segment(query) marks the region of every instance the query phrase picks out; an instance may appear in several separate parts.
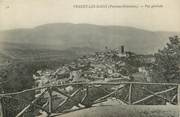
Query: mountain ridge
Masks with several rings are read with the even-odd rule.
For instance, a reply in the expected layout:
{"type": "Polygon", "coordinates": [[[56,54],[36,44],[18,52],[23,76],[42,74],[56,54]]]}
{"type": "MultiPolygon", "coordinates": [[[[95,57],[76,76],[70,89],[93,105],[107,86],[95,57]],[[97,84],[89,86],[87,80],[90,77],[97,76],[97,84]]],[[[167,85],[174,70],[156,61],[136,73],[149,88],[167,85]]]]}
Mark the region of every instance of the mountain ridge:
{"type": "Polygon", "coordinates": [[[153,53],[165,46],[165,45],[168,41],[168,37],[170,36],[179,35],[180,33],[176,32],[154,31],[145,30],[132,27],[120,26],[102,26],[90,24],[82,24],[60,23],[53,23],[51,24],[47,24],[35,27],[36,28],[18,29],[8,30],[4,31],[0,31],[0,39],[1,43],[6,42],[29,45],[30,46],[36,45],[38,50],[38,46],[41,48],[50,49],[65,50],[69,48],[78,47],[82,48],[84,47],[96,49],[103,49],[106,45],[110,48],[116,48],[122,45],[124,45],[127,51],[131,51],[142,54],[146,54],[153,53]]]}

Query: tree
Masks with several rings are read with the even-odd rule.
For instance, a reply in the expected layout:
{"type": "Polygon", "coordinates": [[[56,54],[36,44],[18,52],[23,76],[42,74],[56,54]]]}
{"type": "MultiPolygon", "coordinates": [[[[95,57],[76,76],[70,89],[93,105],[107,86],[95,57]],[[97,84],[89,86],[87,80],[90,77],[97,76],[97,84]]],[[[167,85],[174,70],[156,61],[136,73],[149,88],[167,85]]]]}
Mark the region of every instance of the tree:
{"type": "Polygon", "coordinates": [[[169,37],[169,43],[167,43],[166,47],[165,47],[161,50],[157,51],[159,52],[155,54],[155,63],[153,67],[152,73],[153,79],[156,82],[173,82],[180,83],[180,38],[177,36],[173,36],[175,37],[169,37]]]}

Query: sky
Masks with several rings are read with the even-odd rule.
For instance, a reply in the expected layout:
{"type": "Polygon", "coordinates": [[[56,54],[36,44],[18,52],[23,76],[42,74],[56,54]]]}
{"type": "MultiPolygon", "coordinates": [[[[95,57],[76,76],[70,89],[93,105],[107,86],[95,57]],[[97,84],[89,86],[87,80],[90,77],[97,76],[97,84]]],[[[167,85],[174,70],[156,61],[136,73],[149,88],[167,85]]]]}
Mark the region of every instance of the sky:
{"type": "Polygon", "coordinates": [[[82,23],[86,23],[100,25],[112,25],[129,26],[144,29],[156,31],[175,31],[180,32],[180,0],[0,0],[0,30],[6,30],[20,28],[31,28],[35,27],[39,25],[51,23],[76,23],[74,24],[82,23]],[[164,5],[160,8],[148,8],[144,7],[140,8],[73,8],[73,5],[80,5],[78,4],[97,5],[136,5],[140,6],[149,5],[164,5]]]}

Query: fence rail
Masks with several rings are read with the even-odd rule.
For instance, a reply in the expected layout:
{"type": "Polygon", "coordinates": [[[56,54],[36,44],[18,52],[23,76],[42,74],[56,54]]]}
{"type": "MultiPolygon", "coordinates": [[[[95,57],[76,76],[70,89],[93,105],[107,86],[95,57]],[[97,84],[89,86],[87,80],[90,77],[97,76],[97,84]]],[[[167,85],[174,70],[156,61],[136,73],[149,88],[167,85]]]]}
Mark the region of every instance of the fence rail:
{"type": "MultiPolygon", "coordinates": [[[[32,107],[34,107],[46,112],[50,117],[53,113],[63,113],[68,111],[72,106],[76,106],[79,108],[86,108],[90,107],[95,104],[105,102],[109,97],[113,97],[119,100],[124,104],[131,105],[140,104],[140,105],[152,98],[157,98],[156,102],[159,106],[160,102],[167,103],[175,105],[180,105],[180,85],[175,83],[154,83],[132,82],[106,82],[102,83],[98,82],[94,82],[88,83],[83,82],[81,83],[71,83],[59,85],[51,86],[47,86],[29,89],[17,92],[2,94],[0,94],[0,99],[6,98],[10,98],[15,99],[16,96],[29,92],[40,90],[41,92],[40,94],[35,96],[33,100],[30,102],[26,100],[26,106],[22,108],[20,112],[17,113],[16,117],[20,117],[24,114],[32,107]],[[45,98],[45,103],[39,105],[37,102],[43,98],[44,100],[45,98]],[[68,87],[72,87],[71,91],[68,92],[64,89],[68,87]],[[54,103],[55,99],[57,102],[54,103]],[[67,103],[72,103],[68,105],[67,103]],[[56,96],[59,95],[61,96],[56,96]]],[[[2,100],[0,104],[1,114],[4,114],[2,110],[4,106],[2,100]]],[[[16,98],[16,100],[22,101],[22,99],[20,99],[16,98]]]]}

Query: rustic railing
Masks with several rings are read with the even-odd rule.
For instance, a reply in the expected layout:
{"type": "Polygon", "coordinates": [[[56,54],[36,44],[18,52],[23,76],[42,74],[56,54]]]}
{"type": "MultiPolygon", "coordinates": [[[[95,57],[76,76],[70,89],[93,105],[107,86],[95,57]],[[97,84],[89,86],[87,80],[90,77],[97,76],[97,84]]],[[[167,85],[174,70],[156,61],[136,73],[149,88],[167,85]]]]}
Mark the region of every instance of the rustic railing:
{"type": "MultiPolygon", "coordinates": [[[[55,113],[65,113],[71,111],[71,107],[75,106],[79,109],[83,108],[87,108],[99,103],[106,102],[109,97],[113,97],[118,100],[122,102],[121,104],[132,105],[153,105],[151,104],[159,105],[164,104],[180,105],[180,85],[175,83],[153,83],[131,82],[109,82],[103,83],[96,82],[92,83],[71,83],[53,86],[47,86],[29,89],[18,92],[2,94],[0,94],[0,99],[6,98],[10,98],[21,101],[26,102],[27,105],[24,107],[22,109],[16,116],[17,117],[22,117],[27,111],[29,108],[34,107],[46,112],[49,116],[51,116],[55,113]],[[16,96],[25,93],[34,91],[38,91],[36,90],[41,90],[41,93],[35,97],[34,98],[31,102],[22,99],[16,98],[16,96]],[[43,98],[46,101],[42,104],[40,106],[37,102],[43,98]],[[67,91],[64,89],[68,87],[68,85],[72,87],[71,91],[67,91]],[[72,104],[70,105],[66,104],[68,103],[72,104]],[[55,100],[58,101],[54,103],[55,100]],[[57,93],[55,94],[52,93],[57,93]]],[[[3,110],[3,108],[7,105],[3,105],[3,103],[0,103],[0,109],[3,110]]],[[[3,115],[3,111],[1,111],[0,114],[3,115]]]]}

